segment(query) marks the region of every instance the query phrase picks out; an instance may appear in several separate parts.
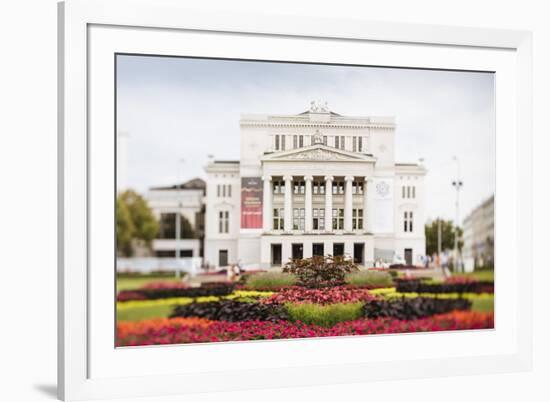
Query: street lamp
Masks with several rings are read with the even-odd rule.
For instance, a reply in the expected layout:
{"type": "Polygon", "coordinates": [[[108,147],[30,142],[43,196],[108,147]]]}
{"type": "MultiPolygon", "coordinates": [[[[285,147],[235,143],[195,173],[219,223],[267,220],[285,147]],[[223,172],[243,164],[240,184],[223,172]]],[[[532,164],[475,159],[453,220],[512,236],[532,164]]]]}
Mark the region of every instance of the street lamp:
{"type": "Polygon", "coordinates": [[[460,178],[460,164],[459,160],[457,156],[453,156],[453,160],[457,163],[457,173],[456,180],[452,181],[452,185],[456,191],[456,198],[455,205],[456,209],[455,224],[454,247],[454,253],[455,269],[460,269],[458,259],[459,255],[458,246],[458,239],[459,217],[459,196],[460,190],[463,185],[463,183],[460,178]]]}
{"type": "Polygon", "coordinates": [[[176,267],[176,276],[178,279],[181,277],[180,268],[180,256],[181,252],[180,249],[181,227],[181,207],[182,209],[181,192],[182,181],[181,174],[181,169],[186,160],[180,158],[177,165],[176,182],[176,198],[177,202],[176,221],[175,227],[176,235],[175,253],[177,269],[176,267]]]}

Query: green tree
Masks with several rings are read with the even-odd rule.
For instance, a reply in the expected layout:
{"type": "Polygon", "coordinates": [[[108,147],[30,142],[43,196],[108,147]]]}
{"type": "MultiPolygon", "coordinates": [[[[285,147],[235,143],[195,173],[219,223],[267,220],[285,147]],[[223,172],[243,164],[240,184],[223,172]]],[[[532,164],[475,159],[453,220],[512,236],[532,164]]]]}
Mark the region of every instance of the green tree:
{"type": "Polygon", "coordinates": [[[184,216],[180,215],[181,220],[180,221],[180,238],[185,239],[196,238],[197,236],[191,224],[188,219],[184,216]]]}
{"type": "Polygon", "coordinates": [[[116,203],[116,233],[117,249],[125,256],[131,256],[132,252],[132,241],[135,232],[135,228],[127,206],[120,198],[117,198],[116,203]]]}
{"type": "MultiPolygon", "coordinates": [[[[426,247],[426,251],[429,256],[438,251],[438,225],[441,221],[441,246],[442,250],[450,249],[454,249],[455,229],[452,220],[443,220],[438,218],[425,226],[426,247]]],[[[463,245],[462,236],[462,229],[457,227],[459,239],[458,246],[460,251],[463,245]]]]}
{"type": "Polygon", "coordinates": [[[118,200],[126,206],[133,227],[132,236],[131,236],[133,240],[142,240],[146,246],[150,248],[152,240],[156,237],[159,229],[159,225],[156,219],[144,198],[136,192],[132,190],[127,190],[119,195],[118,200]]]}

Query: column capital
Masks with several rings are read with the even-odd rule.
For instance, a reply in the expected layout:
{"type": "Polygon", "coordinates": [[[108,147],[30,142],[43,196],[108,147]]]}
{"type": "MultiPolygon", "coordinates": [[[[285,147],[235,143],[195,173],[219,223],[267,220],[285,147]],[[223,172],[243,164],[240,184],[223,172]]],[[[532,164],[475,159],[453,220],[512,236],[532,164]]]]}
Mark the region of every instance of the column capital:
{"type": "Polygon", "coordinates": [[[263,177],[262,175],[262,180],[265,181],[270,181],[272,180],[272,176],[268,175],[264,175],[263,177]]]}
{"type": "Polygon", "coordinates": [[[354,176],[345,176],[345,181],[347,182],[352,181],[354,180],[354,176]]]}
{"type": "Polygon", "coordinates": [[[324,179],[326,181],[333,181],[334,179],[334,177],[332,176],[325,176],[324,179]]]}
{"type": "Polygon", "coordinates": [[[311,175],[306,175],[305,177],[304,175],[304,179],[306,182],[310,182],[313,181],[313,176],[311,175]]]}
{"type": "Polygon", "coordinates": [[[285,175],[283,178],[283,179],[285,182],[288,181],[293,181],[293,176],[291,175],[285,175]]]}

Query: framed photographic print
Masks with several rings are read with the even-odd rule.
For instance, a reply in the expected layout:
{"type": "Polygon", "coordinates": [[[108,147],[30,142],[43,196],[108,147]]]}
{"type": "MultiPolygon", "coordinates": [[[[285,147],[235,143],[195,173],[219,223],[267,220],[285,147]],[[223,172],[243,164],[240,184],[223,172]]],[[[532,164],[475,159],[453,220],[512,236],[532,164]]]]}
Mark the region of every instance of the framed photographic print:
{"type": "Polygon", "coordinates": [[[64,400],[171,394],[526,370],[531,366],[531,166],[531,36],[527,32],[198,12],[185,9],[176,1],[73,1],[60,3],[59,234],[59,391],[64,400]]]}

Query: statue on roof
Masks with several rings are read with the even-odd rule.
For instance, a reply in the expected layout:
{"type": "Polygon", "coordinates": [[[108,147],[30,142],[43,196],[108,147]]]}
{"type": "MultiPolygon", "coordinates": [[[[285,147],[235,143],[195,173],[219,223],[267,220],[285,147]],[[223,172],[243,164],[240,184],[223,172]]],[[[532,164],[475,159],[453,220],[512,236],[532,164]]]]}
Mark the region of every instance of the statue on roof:
{"type": "Polygon", "coordinates": [[[323,144],[323,137],[319,130],[316,130],[315,134],[313,136],[313,143],[314,145],[319,144],[323,144]]]}
{"type": "Polygon", "coordinates": [[[317,113],[328,113],[330,112],[327,101],[313,100],[315,101],[311,101],[310,106],[310,112],[317,113]]]}

